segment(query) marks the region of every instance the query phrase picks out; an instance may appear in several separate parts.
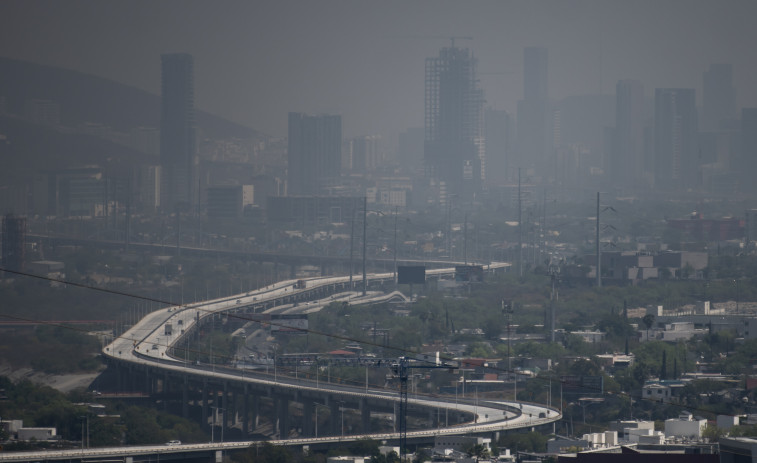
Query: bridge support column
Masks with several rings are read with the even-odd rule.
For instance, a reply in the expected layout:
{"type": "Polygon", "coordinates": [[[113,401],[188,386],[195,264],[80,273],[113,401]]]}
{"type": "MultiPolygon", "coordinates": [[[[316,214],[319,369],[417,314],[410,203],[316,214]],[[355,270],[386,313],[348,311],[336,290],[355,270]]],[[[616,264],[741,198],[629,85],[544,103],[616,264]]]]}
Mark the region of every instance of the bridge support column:
{"type": "Polygon", "coordinates": [[[238,419],[238,391],[235,387],[231,392],[231,397],[230,410],[231,408],[230,417],[230,426],[233,427],[237,425],[238,419]]]}
{"type": "Polygon", "coordinates": [[[313,413],[315,406],[314,402],[309,400],[303,400],[303,414],[302,433],[302,437],[311,437],[314,435],[313,428],[313,413]]]}
{"type": "Polygon", "coordinates": [[[251,419],[253,433],[258,426],[259,406],[259,395],[253,395],[252,400],[252,414],[251,419]]]}
{"type": "Polygon", "coordinates": [[[202,400],[201,404],[202,414],[202,428],[206,427],[208,423],[208,383],[207,379],[203,379],[202,390],[202,400]]]}
{"type": "Polygon", "coordinates": [[[243,392],[243,404],[242,423],[242,427],[243,439],[249,434],[249,393],[248,386],[245,382],[243,392]]]}
{"type": "Polygon", "coordinates": [[[189,380],[187,375],[184,375],[184,379],[182,389],[182,418],[189,418],[189,400],[188,396],[189,380]]]}
{"type": "Polygon", "coordinates": [[[123,379],[124,390],[133,391],[139,391],[137,380],[138,373],[132,368],[128,368],[122,372],[122,373],[127,375],[123,379]]]}
{"type": "Polygon", "coordinates": [[[369,407],[366,399],[362,399],[360,404],[361,410],[362,432],[367,434],[371,432],[370,427],[371,429],[371,411],[369,407]]]}
{"type": "Polygon", "coordinates": [[[152,379],[149,373],[149,370],[145,370],[144,374],[145,382],[145,393],[149,395],[152,395],[153,391],[152,386],[152,379]]]}
{"type": "Polygon", "coordinates": [[[161,388],[160,392],[163,397],[163,407],[164,411],[168,410],[169,390],[169,379],[167,371],[163,376],[161,388]]]}
{"type": "Polygon", "coordinates": [[[231,413],[231,407],[229,407],[229,398],[228,383],[229,382],[225,381],[223,387],[223,391],[221,403],[222,409],[223,407],[222,414],[223,412],[221,425],[222,427],[222,433],[226,433],[228,430],[228,418],[231,413]]]}
{"type": "Polygon", "coordinates": [[[393,413],[394,417],[393,424],[393,432],[398,432],[397,424],[398,424],[400,420],[399,411],[399,407],[397,402],[393,402],[393,413]]]}
{"type": "Polygon", "coordinates": [[[275,398],[276,413],[278,420],[278,427],[279,439],[284,439],[288,438],[289,432],[289,402],[288,398],[281,396],[275,398]]]}
{"type": "Polygon", "coordinates": [[[330,427],[331,435],[339,435],[341,430],[340,423],[340,407],[338,402],[331,400],[330,403],[330,427]]]}

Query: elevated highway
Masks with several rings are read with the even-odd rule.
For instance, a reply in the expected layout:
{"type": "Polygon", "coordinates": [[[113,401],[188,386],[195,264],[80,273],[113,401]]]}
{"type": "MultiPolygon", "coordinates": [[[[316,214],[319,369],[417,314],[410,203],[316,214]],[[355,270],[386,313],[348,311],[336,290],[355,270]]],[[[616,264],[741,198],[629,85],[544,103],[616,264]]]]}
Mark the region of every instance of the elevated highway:
{"type": "MultiPolygon", "coordinates": [[[[389,413],[396,417],[400,399],[398,391],[371,387],[356,387],[325,382],[316,377],[316,381],[246,371],[223,366],[192,363],[172,355],[176,347],[187,343],[192,333],[217,315],[257,313],[285,305],[306,300],[316,300],[322,304],[328,302],[332,295],[351,291],[349,277],[308,278],[303,288],[296,284],[297,280],[287,280],[247,293],[184,306],[167,307],[150,313],[128,330],[103,348],[103,354],[118,374],[118,381],[123,390],[141,389],[166,401],[171,397],[179,397],[183,415],[188,417],[190,402],[201,411],[198,417],[205,426],[219,417],[221,430],[241,421],[242,436],[248,436],[250,423],[254,428],[261,397],[272,403],[277,439],[271,440],[272,444],[317,446],[368,438],[389,441],[399,441],[399,433],[372,432],[371,413],[389,413]],[[345,408],[360,410],[361,422],[359,432],[344,433],[336,418],[345,408]],[[317,407],[327,407],[330,419],[326,430],[318,429],[317,407]],[[292,416],[289,409],[292,402],[301,405],[301,416],[292,416]]],[[[480,400],[412,395],[408,400],[410,413],[428,418],[428,428],[407,431],[408,442],[428,442],[442,435],[489,435],[495,437],[502,431],[539,426],[559,420],[562,416],[559,410],[541,405],[493,400],[480,400]]],[[[93,452],[91,458],[144,454],[229,450],[247,447],[255,442],[244,439],[238,442],[137,447],[59,451],[56,458],[51,452],[44,452],[46,460],[76,458],[77,452],[93,452]]],[[[349,296],[352,304],[367,303],[400,296],[371,290],[364,297],[358,293],[349,296]]],[[[368,279],[370,287],[393,284],[393,274],[369,274],[368,279]]],[[[427,277],[437,278],[454,274],[454,269],[427,270],[427,277]]],[[[495,263],[487,267],[488,272],[502,270],[507,265],[495,263]]],[[[0,461],[12,461],[20,454],[0,454],[0,461]]],[[[315,310],[316,305],[298,304],[301,311],[315,310]]]]}

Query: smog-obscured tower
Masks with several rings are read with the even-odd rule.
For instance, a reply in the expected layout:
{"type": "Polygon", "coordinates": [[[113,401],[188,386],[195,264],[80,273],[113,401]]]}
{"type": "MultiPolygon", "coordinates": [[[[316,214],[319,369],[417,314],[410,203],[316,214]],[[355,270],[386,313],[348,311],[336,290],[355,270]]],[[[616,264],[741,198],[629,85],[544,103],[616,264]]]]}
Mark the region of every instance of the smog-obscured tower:
{"type": "Polygon", "coordinates": [[[193,59],[189,54],[178,53],[161,55],[162,76],[161,83],[161,115],[160,150],[161,172],[161,209],[167,213],[192,211],[196,205],[197,190],[195,178],[195,131],[193,59]]]}
{"type": "Polygon", "coordinates": [[[483,129],[483,91],[479,86],[476,74],[476,59],[468,49],[457,48],[453,45],[442,49],[437,57],[426,58],[425,71],[425,130],[424,159],[427,176],[445,185],[439,200],[444,203],[448,194],[472,197],[480,191],[485,172],[485,149],[483,129]]]}

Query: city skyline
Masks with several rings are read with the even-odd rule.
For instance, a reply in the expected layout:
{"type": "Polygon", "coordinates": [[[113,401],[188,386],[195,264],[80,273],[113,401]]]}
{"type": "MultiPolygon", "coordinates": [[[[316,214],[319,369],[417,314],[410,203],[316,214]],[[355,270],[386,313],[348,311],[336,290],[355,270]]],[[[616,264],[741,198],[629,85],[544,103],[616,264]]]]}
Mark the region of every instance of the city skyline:
{"type": "Polygon", "coordinates": [[[757,78],[757,66],[749,58],[749,46],[757,37],[749,21],[756,6],[749,2],[731,1],[725,7],[708,2],[607,2],[585,1],[561,2],[478,2],[470,5],[451,2],[382,3],[325,1],[314,4],[292,1],[251,5],[229,1],[218,6],[199,2],[182,2],[180,20],[174,18],[179,3],[12,2],[0,4],[0,56],[57,66],[102,76],[159,94],[159,55],[171,52],[185,52],[195,56],[197,107],[275,136],[285,137],[288,111],[343,115],[345,136],[378,135],[394,144],[400,131],[423,125],[423,59],[450,43],[449,37],[458,36],[458,45],[471,49],[479,59],[480,81],[490,107],[515,114],[516,101],[523,98],[522,50],[532,45],[549,49],[549,95],[557,100],[571,95],[612,94],[617,80],[632,79],[642,81],[649,101],[655,88],[694,88],[702,96],[702,74],[713,63],[732,64],[737,109],[757,105],[757,90],[747,84],[757,78]]]}

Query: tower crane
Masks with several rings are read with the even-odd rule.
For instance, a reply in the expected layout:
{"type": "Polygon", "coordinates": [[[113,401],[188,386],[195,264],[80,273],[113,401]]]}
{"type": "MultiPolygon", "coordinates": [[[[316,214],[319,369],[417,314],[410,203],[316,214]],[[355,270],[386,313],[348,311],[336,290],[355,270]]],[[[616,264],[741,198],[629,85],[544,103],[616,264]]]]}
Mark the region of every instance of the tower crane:
{"type": "Polygon", "coordinates": [[[409,371],[411,368],[420,369],[447,369],[451,371],[459,367],[457,364],[439,360],[437,352],[437,358],[435,363],[431,364],[414,361],[411,364],[411,360],[407,357],[399,357],[396,363],[391,364],[392,374],[400,380],[400,401],[399,422],[400,444],[400,461],[403,461],[404,448],[406,448],[407,434],[407,384],[409,376],[409,371]]]}
{"type": "Polygon", "coordinates": [[[431,40],[448,39],[451,41],[451,46],[454,47],[455,45],[455,40],[471,40],[475,39],[471,36],[448,36],[440,35],[436,36],[432,35],[427,36],[421,35],[409,35],[407,36],[399,36],[396,38],[411,39],[427,39],[431,40]]]}

